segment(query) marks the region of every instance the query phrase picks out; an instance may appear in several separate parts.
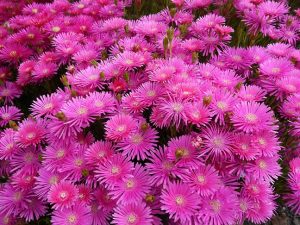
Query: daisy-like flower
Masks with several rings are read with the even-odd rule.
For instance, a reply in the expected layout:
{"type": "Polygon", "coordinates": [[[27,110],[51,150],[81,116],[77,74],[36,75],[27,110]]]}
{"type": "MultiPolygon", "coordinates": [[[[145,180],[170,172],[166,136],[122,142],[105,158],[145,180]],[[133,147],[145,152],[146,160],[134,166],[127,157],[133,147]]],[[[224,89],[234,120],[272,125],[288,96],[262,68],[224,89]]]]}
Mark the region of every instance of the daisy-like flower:
{"type": "Polygon", "coordinates": [[[167,149],[168,153],[167,154],[168,158],[172,161],[177,161],[181,164],[185,165],[194,162],[196,157],[197,157],[197,153],[196,149],[193,145],[192,143],[193,137],[190,135],[183,135],[178,138],[174,138],[169,141],[167,149]]]}
{"type": "Polygon", "coordinates": [[[113,154],[115,149],[111,142],[103,141],[96,141],[96,142],[89,146],[87,150],[85,151],[84,152],[84,156],[86,161],[88,165],[90,165],[94,167],[98,166],[98,164],[103,162],[107,159],[111,157],[113,154]]]}
{"type": "Polygon", "coordinates": [[[42,216],[46,214],[46,202],[40,199],[39,199],[35,196],[34,195],[32,196],[29,195],[28,200],[25,204],[25,208],[22,209],[20,213],[20,217],[23,217],[28,222],[30,221],[37,220],[42,216]]]}
{"type": "Polygon", "coordinates": [[[39,82],[43,80],[44,79],[48,79],[54,76],[56,73],[58,69],[58,68],[57,64],[48,62],[49,63],[42,62],[38,62],[34,67],[33,71],[32,72],[32,76],[35,81],[39,81],[39,82]]]}
{"type": "Polygon", "coordinates": [[[263,101],[264,97],[266,94],[265,90],[257,86],[253,85],[248,85],[250,86],[242,86],[238,93],[237,92],[237,97],[244,101],[255,101],[259,102],[263,101]]]}
{"type": "Polygon", "coordinates": [[[82,147],[82,149],[80,148],[81,149],[77,149],[68,157],[67,157],[61,166],[62,167],[57,170],[62,173],[64,173],[65,172],[70,180],[74,181],[78,181],[80,180],[82,176],[87,176],[87,175],[89,172],[88,167],[84,158],[83,152],[84,152],[82,147]]]}
{"type": "Polygon", "coordinates": [[[273,58],[271,58],[263,62],[259,65],[259,69],[262,74],[271,78],[276,78],[281,77],[288,74],[293,68],[291,62],[286,59],[282,58],[277,59],[273,58]]]}
{"type": "Polygon", "coordinates": [[[238,201],[237,194],[231,189],[227,187],[223,187],[225,188],[220,188],[212,197],[208,197],[204,198],[201,204],[201,208],[199,212],[199,217],[203,220],[204,224],[211,225],[213,225],[234,224],[236,215],[236,213],[238,210],[238,201]]]}
{"type": "Polygon", "coordinates": [[[252,160],[258,157],[261,153],[258,149],[253,146],[253,137],[245,134],[243,133],[239,133],[241,134],[237,134],[235,138],[235,143],[233,147],[233,151],[240,159],[245,160],[252,160]]]}
{"type": "Polygon", "coordinates": [[[40,148],[36,148],[32,146],[31,147],[25,148],[20,149],[19,151],[14,154],[10,162],[10,164],[12,167],[12,173],[21,169],[25,171],[36,171],[40,168],[41,164],[40,163],[40,159],[39,159],[41,155],[40,150],[40,148]]]}
{"type": "Polygon", "coordinates": [[[157,132],[153,129],[152,128],[148,128],[144,131],[133,132],[132,134],[131,134],[126,138],[120,142],[119,142],[117,146],[121,148],[122,151],[123,149],[123,155],[127,155],[130,159],[136,158],[139,160],[145,160],[149,155],[154,148],[157,142],[158,136],[157,137],[157,132]]]}
{"type": "Polygon", "coordinates": [[[179,166],[179,164],[172,161],[167,157],[168,152],[166,151],[162,148],[158,149],[160,150],[155,151],[151,154],[150,159],[151,163],[147,164],[146,167],[147,167],[147,171],[152,175],[152,183],[156,185],[157,186],[161,186],[161,185],[165,186],[169,184],[171,180],[175,179],[178,177],[182,177],[182,166],[179,166]]]}
{"type": "Polygon", "coordinates": [[[121,69],[125,71],[129,71],[142,66],[146,61],[147,60],[145,57],[146,55],[142,53],[138,53],[127,51],[125,51],[117,56],[115,60],[115,63],[119,65],[121,69]]]}
{"type": "Polygon", "coordinates": [[[25,86],[27,84],[31,82],[31,78],[32,72],[36,63],[34,60],[27,60],[23,62],[19,65],[18,72],[16,83],[17,84],[21,86],[25,86]]]}
{"type": "Polygon", "coordinates": [[[157,104],[156,108],[157,112],[155,113],[154,114],[154,109],[150,118],[151,120],[156,126],[161,127],[168,127],[172,125],[179,129],[180,125],[186,125],[187,123],[187,117],[186,113],[187,107],[187,101],[182,99],[178,99],[170,97],[171,98],[161,98],[157,104]]]}
{"type": "Polygon", "coordinates": [[[25,208],[26,204],[28,201],[28,192],[17,189],[7,183],[0,192],[0,212],[6,215],[10,215],[17,216],[21,210],[25,208]]]}
{"type": "Polygon", "coordinates": [[[269,58],[271,56],[266,52],[265,48],[264,48],[260,46],[250,46],[252,47],[248,48],[248,52],[249,56],[252,61],[253,64],[259,64],[263,62],[269,58]]]}
{"type": "Polygon", "coordinates": [[[80,69],[84,69],[90,66],[92,63],[97,62],[98,59],[99,61],[99,56],[98,51],[96,46],[91,45],[89,46],[85,46],[76,53],[74,54],[73,58],[77,65],[80,69]]]}
{"type": "Polygon", "coordinates": [[[103,84],[101,81],[100,73],[101,73],[100,69],[91,66],[86,68],[83,70],[81,70],[70,77],[69,76],[70,83],[76,87],[78,89],[86,89],[91,91],[97,89],[95,88],[99,88],[101,89],[103,84]]]}
{"type": "Polygon", "coordinates": [[[241,193],[250,198],[257,201],[267,201],[273,196],[272,189],[269,183],[265,181],[261,180],[253,179],[251,178],[246,180],[242,191],[241,193]]]}
{"type": "Polygon", "coordinates": [[[116,206],[116,200],[114,200],[110,194],[110,191],[105,188],[105,187],[101,185],[95,189],[93,193],[93,196],[95,200],[96,201],[98,206],[99,206],[105,211],[110,213],[116,206]]]}
{"type": "Polygon", "coordinates": [[[108,188],[111,189],[113,188],[121,182],[123,177],[130,174],[133,169],[133,165],[130,161],[120,154],[116,154],[106,160],[102,163],[101,163],[96,171],[96,178],[108,188]]]}
{"type": "Polygon", "coordinates": [[[33,187],[34,192],[37,196],[38,197],[44,200],[47,200],[47,195],[49,191],[52,186],[57,184],[62,180],[64,179],[64,176],[57,172],[51,172],[48,170],[44,168],[42,168],[38,171],[38,175],[36,178],[34,188],[33,187]]]}
{"type": "Polygon", "coordinates": [[[273,118],[273,114],[268,107],[263,104],[261,104],[254,102],[242,102],[238,104],[234,107],[234,109],[232,119],[234,125],[238,130],[243,131],[247,133],[251,133],[260,132],[258,131],[273,129],[272,127],[274,122],[275,122],[273,118]]]}
{"type": "Polygon", "coordinates": [[[28,59],[32,54],[32,50],[27,47],[23,45],[17,43],[13,43],[11,44],[6,44],[0,51],[0,61],[5,62],[16,64],[23,60],[28,59]]]}
{"type": "Polygon", "coordinates": [[[3,85],[0,86],[0,97],[4,99],[4,103],[6,104],[8,103],[12,103],[13,99],[20,97],[22,93],[21,89],[13,82],[6,81],[3,85]]]}
{"type": "Polygon", "coordinates": [[[45,116],[54,115],[59,112],[60,109],[65,100],[61,95],[54,93],[55,94],[47,95],[43,95],[41,96],[32,103],[31,107],[32,115],[35,117],[40,117],[45,116]]]}
{"type": "Polygon", "coordinates": [[[225,116],[234,109],[233,108],[233,107],[236,100],[230,92],[223,89],[220,90],[215,92],[212,98],[212,100],[208,107],[211,111],[211,114],[216,117],[214,118],[215,122],[217,122],[221,124],[219,125],[224,125],[225,123],[225,116]]]}
{"type": "Polygon", "coordinates": [[[276,154],[281,148],[277,138],[275,132],[265,130],[255,134],[252,140],[253,140],[253,147],[258,149],[258,150],[262,156],[269,157],[276,155],[276,154]]]}
{"type": "Polygon", "coordinates": [[[47,197],[49,202],[53,205],[54,203],[53,208],[57,210],[62,210],[66,208],[69,208],[75,204],[78,198],[78,189],[75,185],[65,181],[61,181],[60,183],[54,184],[51,187],[47,197]]]}
{"type": "Polygon", "coordinates": [[[106,135],[108,139],[115,141],[119,141],[129,136],[129,134],[133,132],[137,127],[137,123],[135,119],[132,116],[124,114],[117,114],[109,119],[106,123],[105,125],[106,131],[106,135]]]}
{"type": "Polygon", "coordinates": [[[110,93],[106,92],[90,92],[86,98],[89,99],[90,104],[93,106],[93,111],[94,111],[96,115],[100,116],[104,114],[109,114],[115,111],[116,109],[116,104],[117,104],[116,100],[110,93]]]}
{"type": "Polygon", "coordinates": [[[169,216],[174,219],[175,222],[179,221],[180,223],[185,224],[190,223],[191,221],[191,217],[196,213],[199,208],[199,200],[198,202],[199,197],[196,193],[192,192],[190,188],[187,184],[179,183],[170,183],[169,185],[162,190],[161,199],[162,207],[160,208],[164,210],[171,215],[169,216]]]}
{"type": "Polygon", "coordinates": [[[233,70],[224,70],[226,71],[221,71],[219,75],[215,77],[213,82],[218,86],[222,88],[225,88],[229,90],[234,90],[235,87],[238,87],[236,86],[244,81],[241,78],[237,76],[233,70]]]}
{"type": "Polygon", "coordinates": [[[214,161],[216,162],[217,160],[222,159],[231,158],[234,144],[234,138],[232,133],[223,128],[221,128],[217,126],[211,126],[204,129],[203,128],[202,135],[204,147],[203,152],[205,154],[214,161]]]}
{"type": "Polygon", "coordinates": [[[248,68],[251,64],[251,60],[249,56],[248,50],[246,50],[242,48],[227,48],[227,49],[223,51],[221,56],[224,57],[225,62],[228,67],[237,70],[244,70],[248,68]]]}
{"type": "Polygon", "coordinates": [[[166,24],[149,19],[146,17],[145,17],[141,19],[143,20],[138,21],[135,23],[133,23],[133,30],[137,33],[146,36],[152,37],[157,35],[161,33],[165,33],[165,32],[167,28],[166,24]]]}
{"type": "Polygon", "coordinates": [[[78,205],[74,206],[60,210],[55,210],[52,217],[51,222],[54,225],[75,225],[92,224],[92,220],[90,212],[90,209],[86,206],[82,204],[76,204],[78,205]]]}
{"type": "Polygon", "coordinates": [[[20,150],[20,149],[16,144],[14,140],[14,138],[16,133],[17,132],[12,129],[6,129],[0,134],[2,135],[0,139],[0,159],[11,159],[14,154],[20,150]]]}
{"type": "Polygon", "coordinates": [[[141,202],[137,204],[131,203],[133,204],[124,205],[120,205],[116,208],[114,213],[113,215],[113,219],[112,223],[114,224],[121,225],[151,225],[153,221],[153,217],[151,213],[151,209],[148,206],[144,205],[146,204],[141,202]]]}
{"type": "Polygon", "coordinates": [[[15,140],[20,147],[27,147],[33,145],[35,146],[40,143],[43,139],[45,135],[46,131],[43,121],[39,120],[35,121],[31,119],[25,119],[19,125],[18,132],[16,133],[15,140]]]}
{"type": "Polygon", "coordinates": [[[198,166],[200,167],[194,169],[190,169],[188,173],[183,177],[183,182],[188,183],[190,187],[202,196],[207,197],[205,196],[210,196],[218,190],[222,185],[222,183],[220,177],[217,172],[212,166],[208,165],[207,166],[203,165],[204,166],[198,166]]]}
{"type": "Polygon", "coordinates": [[[275,156],[271,157],[260,157],[256,159],[253,163],[249,164],[247,170],[247,174],[251,174],[252,177],[256,179],[262,179],[269,182],[273,183],[281,174],[281,168],[277,162],[279,157],[280,156],[275,156]]]}
{"type": "Polygon", "coordinates": [[[43,154],[43,161],[44,167],[48,170],[52,171],[56,171],[61,168],[61,166],[65,161],[72,153],[72,150],[76,148],[77,147],[73,144],[60,143],[56,143],[46,147],[42,154],[43,154]]]}
{"type": "Polygon", "coordinates": [[[91,103],[88,99],[80,97],[78,97],[70,100],[63,104],[61,111],[65,116],[68,119],[67,124],[70,124],[70,126],[76,126],[82,128],[88,127],[91,122],[95,121],[95,113],[92,107],[91,108],[91,103]]]}
{"type": "Polygon", "coordinates": [[[189,122],[200,127],[200,126],[205,125],[209,122],[211,118],[209,109],[201,103],[191,103],[188,107],[186,111],[187,111],[187,115],[188,121],[189,122]]]}
{"type": "Polygon", "coordinates": [[[113,199],[117,199],[117,203],[121,204],[121,203],[125,205],[128,204],[140,202],[142,199],[146,197],[146,194],[150,192],[151,184],[151,180],[149,176],[143,167],[137,164],[131,174],[125,176],[119,184],[110,191],[111,196],[112,195],[113,199]]]}
{"type": "Polygon", "coordinates": [[[35,178],[37,174],[37,172],[32,170],[21,169],[17,171],[10,177],[12,186],[21,190],[30,190],[33,186],[35,182],[35,178]]]}
{"type": "Polygon", "coordinates": [[[92,219],[91,225],[100,225],[98,224],[105,225],[109,225],[109,222],[108,222],[111,215],[110,211],[107,211],[100,206],[96,200],[95,200],[90,203],[91,212],[90,212],[92,219]]]}
{"type": "Polygon", "coordinates": [[[267,199],[269,200],[265,200],[261,201],[262,200],[255,201],[252,208],[248,210],[247,215],[246,213],[246,218],[250,221],[254,223],[259,224],[266,223],[272,216],[273,215],[276,208],[276,204],[273,199],[267,199]]]}
{"type": "Polygon", "coordinates": [[[162,87],[158,84],[150,82],[145,82],[137,89],[136,94],[137,99],[138,99],[143,102],[144,105],[146,106],[150,106],[157,101],[157,99],[161,96],[162,92],[162,87]]]}
{"type": "Polygon", "coordinates": [[[264,12],[263,13],[263,14],[270,17],[271,18],[275,18],[285,14],[288,12],[288,8],[284,3],[280,2],[269,1],[265,1],[258,5],[258,11],[264,12]]]}
{"type": "Polygon", "coordinates": [[[13,106],[2,106],[4,107],[0,107],[0,126],[2,127],[6,126],[9,122],[10,121],[17,121],[21,118],[22,114],[20,110],[17,107],[13,106]]]}

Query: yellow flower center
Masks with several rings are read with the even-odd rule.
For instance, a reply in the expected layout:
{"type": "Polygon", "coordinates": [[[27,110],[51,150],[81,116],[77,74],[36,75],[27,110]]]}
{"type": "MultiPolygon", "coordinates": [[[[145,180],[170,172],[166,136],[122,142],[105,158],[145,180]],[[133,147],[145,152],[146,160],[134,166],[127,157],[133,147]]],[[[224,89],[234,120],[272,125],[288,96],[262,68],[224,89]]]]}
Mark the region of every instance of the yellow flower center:
{"type": "Polygon", "coordinates": [[[120,169],[118,167],[114,166],[111,168],[111,173],[115,175],[120,173],[120,169]]]}
{"type": "Polygon", "coordinates": [[[223,111],[224,111],[228,108],[228,104],[227,103],[222,101],[218,101],[217,103],[217,107],[223,111]]]}
{"type": "Polygon", "coordinates": [[[137,219],[136,215],[132,213],[130,213],[128,217],[128,222],[131,224],[135,223],[137,219]]]}
{"type": "Polygon", "coordinates": [[[87,110],[88,112],[87,108],[83,107],[80,107],[77,111],[77,112],[79,115],[83,115],[87,114],[87,110]]]}
{"type": "Polygon", "coordinates": [[[247,121],[252,122],[256,122],[257,120],[257,116],[255,114],[251,113],[247,113],[245,116],[247,120],[247,121]]]}
{"type": "Polygon", "coordinates": [[[72,214],[68,216],[68,221],[71,223],[75,223],[77,220],[77,218],[75,214],[72,214]]]}
{"type": "Polygon", "coordinates": [[[184,200],[183,196],[176,196],[175,200],[176,204],[180,206],[184,204],[184,200]]]}
{"type": "Polygon", "coordinates": [[[135,184],[134,180],[131,179],[126,182],[126,187],[130,189],[131,188],[133,188],[135,184]]]}
{"type": "Polygon", "coordinates": [[[60,31],[62,29],[60,27],[56,26],[55,25],[52,29],[52,31],[56,33],[60,31]]]}
{"type": "Polygon", "coordinates": [[[206,180],[205,178],[206,177],[202,175],[198,175],[197,178],[197,179],[200,184],[204,184],[206,180]]]}
{"type": "Polygon", "coordinates": [[[210,203],[211,208],[212,206],[213,211],[217,213],[218,212],[220,212],[221,206],[221,204],[219,200],[212,200],[210,203]]]}

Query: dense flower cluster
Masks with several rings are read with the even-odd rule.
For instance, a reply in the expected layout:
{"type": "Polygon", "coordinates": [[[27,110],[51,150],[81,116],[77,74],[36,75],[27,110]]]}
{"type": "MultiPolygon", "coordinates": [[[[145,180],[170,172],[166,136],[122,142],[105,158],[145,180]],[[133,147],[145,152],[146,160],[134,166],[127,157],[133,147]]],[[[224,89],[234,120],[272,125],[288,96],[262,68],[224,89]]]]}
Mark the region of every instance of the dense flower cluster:
{"type": "Polygon", "coordinates": [[[52,225],[102,225],[109,224],[128,225],[167,224],[221,225],[241,223],[246,220],[259,224],[268,221],[276,211],[278,194],[274,191],[275,183],[279,176],[287,177],[286,192],[283,197],[288,206],[296,213],[300,214],[300,145],[294,140],[300,139],[300,52],[295,46],[300,37],[300,11],[291,12],[285,1],[249,0],[226,1],[222,0],[172,0],[173,7],[135,20],[125,19],[124,10],[133,3],[138,8],[141,1],[83,0],[72,3],[66,0],[56,0],[46,3],[42,1],[29,4],[25,1],[11,1],[1,0],[0,5],[0,68],[0,128],[0,174],[3,179],[0,188],[0,224],[15,224],[20,220],[31,221],[50,214],[52,225]],[[53,91],[42,92],[30,104],[29,109],[23,109],[21,99],[27,88],[38,87],[53,91]],[[241,33],[248,28],[249,47],[234,46],[234,33],[241,33]],[[225,20],[234,8],[243,25],[236,28],[225,20]],[[288,164],[290,169],[289,176],[281,173],[288,164]],[[265,45],[255,45],[260,39],[269,40],[265,45]],[[209,10],[211,5],[215,10],[209,10]]]}

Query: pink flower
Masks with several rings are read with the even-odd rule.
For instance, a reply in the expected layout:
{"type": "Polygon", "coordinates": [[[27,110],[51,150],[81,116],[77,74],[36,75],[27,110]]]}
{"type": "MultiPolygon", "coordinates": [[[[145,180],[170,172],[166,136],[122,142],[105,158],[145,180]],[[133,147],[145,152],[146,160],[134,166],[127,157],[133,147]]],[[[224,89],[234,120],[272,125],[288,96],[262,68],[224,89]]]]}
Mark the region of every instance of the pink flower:
{"type": "Polygon", "coordinates": [[[198,195],[192,192],[191,191],[188,185],[180,183],[173,183],[175,184],[170,183],[166,188],[162,190],[161,201],[162,205],[161,209],[165,210],[166,212],[170,214],[170,217],[174,219],[175,222],[179,221],[180,222],[184,224],[191,222],[191,217],[196,213],[199,208],[199,199],[198,195]]]}
{"type": "Polygon", "coordinates": [[[139,203],[137,204],[119,205],[115,210],[114,214],[113,215],[113,222],[114,224],[123,225],[127,225],[131,224],[138,225],[151,225],[153,220],[151,213],[151,209],[148,207],[143,203],[139,203]]]}
{"type": "Polygon", "coordinates": [[[147,169],[150,175],[152,175],[152,183],[156,186],[161,186],[161,185],[165,186],[171,182],[171,180],[175,179],[177,177],[181,177],[183,173],[182,170],[185,167],[180,166],[179,164],[174,162],[167,157],[168,152],[166,151],[162,148],[161,148],[156,151],[153,151],[150,158],[151,163],[147,164],[147,169]]]}
{"type": "Polygon", "coordinates": [[[174,138],[170,140],[168,144],[167,151],[168,151],[167,156],[170,160],[174,161],[178,161],[179,164],[184,165],[188,165],[196,161],[197,153],[196,148],[193,146],[192,141],[192,136],[190,135],[183,135],[178,138],[174,138]]]}
{"type": "Polygon", "coordinates": [[[0,87],[0,98],[3,98],[5,104],[10,103],[12,103],[12,100],[21,96],[21,90],[16,84],[12,82],[7,81],[2,85],[0,87]]]}
{"type": "Polygon", "coordinates": [[[113,199],[117,199],[117,204],[125,204],[123,205],[132,204],[139,202],[144,198],[145,198],[147,193],[149,193],[151,186],[151,180],[149,176],[143,167],[137,164],[131,174],[126,175],[123,177],[121,182],[114,187],[115,188],[110,191],[111,196],[112,195],[113,199]]]}
{"type": "Polygon", "coordinates": [[[22,114],[20,110],[17,107],[13,106],[2,106],[4,107],[0,107],[0,125],[1,127],[6,126],[9,122],[10,121],[17,121],[21,118],[22,114]]]}
{"type": "Polygon", "coordinates": [[[15,140],[21,148],[22,147],[35,146],[40,143],[43,139],[45,135],[46,131],[45,126],[42,120],[39,120],[35,121],[31,119],[24,119],[19,125],[18,132],[16,133],[15,140]]]}
{"type": "Polygon", "coordinates": [[[211,197],[207,197],[203,199],[199,213],[199,217],[203,220],[204,224],[211,225],[234,224],[235,220],[236,213],[238,209],[238,200],[236,192],[231,189],[227,187],[223,187],[225,188],[221,188],[211,197]]]}
{"type": "Polygon", "coordinates": [[[65,181],[61,181],[60,183],[54,184],[51,187],[47,197],[49,202],[55,205],[53,205],[54,209],[58,210],[62,210],[66,208],[69,208],[75,204],[77,200],[78,196],[78,188],[74,185],[70,183],[65,181]]]}
{"type": "Polygon", "coordinates": [[[130,133],[132,133],[135,128],[137,127],[137,123],[132,116],[124,114],[118,114],[114,116],[113,116],[107,121],[105,126],[107,134],[106,132],[106,134],[107,138],[114,141],[119,141],[128,137],[130,133]]]}
{"type": "Polygon", "coordinates": [[[222,183],[220,177],[215,169],[211,166],[210,165],[206,166],[204,165],[194,169],[190,169],[187,174],[183,177],[183,182],[188,183],[192,190],[196,190],[200,195],[206,197],[206,196],[210,196],[218,190],[222,185],[222,183]]]}
{"type": "Polygon", "coordinates": [[[69,224],[76,225],[91,224],[92,222],[90,211],[90,209],[84,205],[80,204],[77,204],[77,205],[70,208],[66,208],[61,210],[55,210],[52,217],[51,222],[54,225],[71,225],[69,224]]]}
{"type": "Polygon", "coordinates": [[[17,216],[20,212],[22,208],[23,210],[26,206],[27,201],[28,203],[28,192],[26,191],[17,189],[13,187],[9,184],[7,183],[0,192],[0,210],[2,214],[17,216]]]}
{"type": "Polygon", "coordinates": [[[20,149],[16,144],[14,140],[16,133],[17,132],[12,129],[6,129],[0,134],[2,135],[0,139],[0,159],[11,159],[13,155],[19,151],[20,149]]]}
{"type": "Polygon", "coordinates": [[[214,161],[216,162],[218,160],[223,159],[223,160],[227,158],[227,159],[232,157],[232,153],[234,144],[234,139],[232,133],[223,128],[222,128],[215,126],[211,126],[204,129],[203,128],[202,135],[204,147],[203,152],[205,154],[214,161]]]}
{"type": "Polygon", "coordinates": [[[101,163],[112,156],[114,152],[114,147],[111,142],[99,141],[97,141],[90,145],[86,151],[84,151],[84,156],[87,163],[88,164],[94,166],[92,167],[97,167],[99,163],[101,163]]]}
{"type": "Polygon", "coordinates": [[[116,154],[111,157],[107,159],[99,165],[98,169],[96,171],[96,176],[100,183],[104,183],[107,188],[111,189],[113,188],[121,182],[124,176],[130,174],[133,168],[132,162],[128,161],[125,157],[120,154],[116,154]]]}
{"type": "Polygon", "coordinates": [[[29,196],[28,200],[25,204],[25,207],[21,210],[20,215],[21,217],[25,218],[26,221],[30,221],[37,220],[42,216],[46,214],[46,202],[37,198],[36,196],[29,196]]]}
{"type": "Polygon", "coordinates": [[[254,102],[242,102],[238,104],[234,107],[234,109],[232,119],[233,122],[235,127],[239,130],[243,131],[247,133],[255,133],[264,130],[272,129],[274,121],[273,116],[273,114],[268,107],[263,104],[261,104],[254,102]]]}
{"type": "Polygon", "coordinates": [[[47,195],[50,189],[53,185],[56,185],[61,182],[60,181],[64,179],[64,176],[57,172],[51,172],[46,169],[42,168],[38,171],[38,175],[36,178],[35,184],[33,189],[34,189],[35,194],[40,198],[44,200],[47,200],[47,195]]]}
{"type": "Polygon", "coordinates": [[[132,159],[136,158],[139,160],[145,160],[151,153],[156,145],[158,136],[157,137],[157,133],[154,129],[150,128],[146,128],[146,130],[138,131],[139,132],[134,132],[131,134],[117,145],[122,151],[123,149],[123,155],[127,155],[128,157],[132,159]]]}

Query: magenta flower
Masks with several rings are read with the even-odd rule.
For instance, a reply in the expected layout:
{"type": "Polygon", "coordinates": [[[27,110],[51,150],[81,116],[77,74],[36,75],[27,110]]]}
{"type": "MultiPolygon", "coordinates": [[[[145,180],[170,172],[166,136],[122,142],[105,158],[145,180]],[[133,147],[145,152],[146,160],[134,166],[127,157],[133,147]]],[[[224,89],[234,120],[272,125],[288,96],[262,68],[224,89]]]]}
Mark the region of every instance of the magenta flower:
{"type": "Polygon", "coordinates": [[[113,156],[101,163],[96,171],[96,176],[100,183],[104,183],[105,186],[110,189],[114,188],[116,185],[120,184],[120,183],[124,177],[125,176],[130,174],[133,169],[133,167],[132,162],[128,161],[125,157],[120,154],[113,155],[113,156]]]}
{"type": "Polygon", "coordinates": [[[203,133],[202,135],[204,147],[203,152],[204,153],[215,162],[220,159],[222,159],[231,158],[234,144],[234,141],[233,134],[225,129],[217,126],[213,126],[203,129],[203,133]]]}
{"type": "Polygon", "coordinates": [[[255,133],[263,130],[267,130],[271,129],[272,130],[273,123],[274,121],[272,113],[268,107],[262,104],[261,104],[254,102],[241,102],[235,106],[233,113],[232,120],[236,128],[247,133],[255,133]]]}
{"type": "Polygon", "coordinates": [[[156,145],[158,136],[157,137],[157,133],[154,129],[150,128],[146,128],[146,130],[137,132],[134,132],[118,144],[118,148],[119,146],[123,151],[123,155],[127,155],[128,157],[132,159],[136,158],[139,160],[145,160],[151,153],[156,145]]]}
{"type": "Polygon", "coordinates": [[[210,196],[218,190],[222,185],[222,183],[220,177],[217,172],[212,166],[208,165],[209,166],[198,166],[200,167],[194,169],[190,169],[188,173],[183,177],[184,182],[189,184],[191,188],[195,190],[202,196],[207,197],[205,196],[210,196]]]}
{"type": "Polygon", "coordinates": [[[15,140],[21,148],[22,147],[27,147],[33,145],[35,146],[40,143],[43,139],[46,131],[42,120],[35,121],[31,119],[27,119],[22,121],[23,122],[19,124],[18,132],[16,133],[15,140]]]}
{"type": "Polygon", "coordinates": [[[79,204],[70,208],[66,208],[61,210],[55,210],[53,214],[51,221],[53,225],[71,225],[69,224],[76,225],[87,224],[91,224],[92,221],[90,212],[89,208],[81,204],[79,204]]]}
{"type": "Polygon", "coordinates": [[[199,214],[199,216],[203,221],[205,224],[212,225],[230,224],[234,223],[236,214],[236,212],[238,209],[238,199],[236,193],[231,189],[227,187],[228,188],[222,188],[218,191],[211,197],[207,197],[202,201],[201,205],[201,209],[202,209],[199,214]]]}
{"type": "Polygon", "coordinates": [[[173,183],[175,184],[170,183],[166,188],[162,190],[161,201],[162,205],[161,209],[165,210],[166,212],[170,214],[171,218],[173,218],[176,223],[178,221],[185,224],[191,222],[191,217],[196,213],[199,208],[199,199],[198,195],[190,191],[190,189],[188,185],[179,183],[173,183]]]}
{"type": "Polygon", "coordinates": [[[137,204],[119,205],[115,210],[114,214],[113,215],[113,224],[124,225],[134,224],[135,225],[151,225],[153,220],[151,213],[151,209],[148,207],[143,203],[139,203],[137,204]]]}
{"type": "Polygon", "coordinates": [[[0,107],[0,126],[2,127],[6,126],[9,122],[10,121],[17,121],[21,118],[22,114],[20,110],[17,107],[13,106],[2,106],[4,107],[0,107]]]}
{"type": "Polygon", "coordinates": [[[74,185],[70,183],[65,181],[61,181],[60,183],[54,184],[51,187],[47,197],[49,202],[53,205],[54,203],[53,208],[57,210],[62,210],[66,208],[69,208],[75,204],[78,198],[78,188],[74,185]]]}
{"type": "Polygon", "coordinates": [[[117,114],[109,119],[109,121],[107,121],[105,126],[106,128],[107,134],[106,134],[108,139],[110,139],[114,141],[119,141],[128,137],[131,132],[137,127],[137,123],[132,116],[123,114],[117,114]]]}

